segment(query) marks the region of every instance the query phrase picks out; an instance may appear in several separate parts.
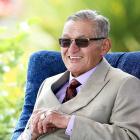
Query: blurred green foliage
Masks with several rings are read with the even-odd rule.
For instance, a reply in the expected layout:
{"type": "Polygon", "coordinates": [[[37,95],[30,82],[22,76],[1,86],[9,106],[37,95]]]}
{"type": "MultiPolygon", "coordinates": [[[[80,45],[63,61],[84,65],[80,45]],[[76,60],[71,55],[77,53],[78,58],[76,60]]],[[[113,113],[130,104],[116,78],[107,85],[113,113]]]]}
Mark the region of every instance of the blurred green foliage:
{"type": "MultiPolygon", "coordinates": [[[[139,51],[140,43],[140,23],[139,25],[140,17],[140,12],[139,8],[140,2],[139,0],[104,0],[106,1],[98,0],[85,0],[87,1],[79,0],[76,1],[74,0],[67,1],[63,0],[25,0],[22,9],[22,13],[18,16],[18,20],[15,20],[12,25],[7,25],[7,24],[0,26],[0,129],[0,140],[6,140],[10,139],[11,134],[16,124],[18,118],[21,111],[24,99],[24,92],[26,77],[27,65],[28,59],[30,54],[35,51],[44,49],[49,50],[59,50],[57,39],[61,34],[62,29],[65,21],[68,16],[77,11],[81,9],[95,9],[99,11],[110,19],[111,24],[111,28],[110,37],[112,40],[112,51],[139,51]]],[[[0,17],[0,21],[5,20],[0,17]]],[[[11,21],[10,17],[8,20],[11,21]]]]}

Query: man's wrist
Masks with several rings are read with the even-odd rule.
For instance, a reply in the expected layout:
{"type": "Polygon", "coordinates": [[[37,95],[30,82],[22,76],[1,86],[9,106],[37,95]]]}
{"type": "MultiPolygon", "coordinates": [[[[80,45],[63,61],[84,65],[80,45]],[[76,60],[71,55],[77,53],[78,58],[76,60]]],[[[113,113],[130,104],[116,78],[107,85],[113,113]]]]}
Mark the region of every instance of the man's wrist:
{"type": "Polygon", "coordinates": [[[66,119],[64,128],[67,128],[70,120],[71,118],[71,116],[67,116],[66,119]]]}

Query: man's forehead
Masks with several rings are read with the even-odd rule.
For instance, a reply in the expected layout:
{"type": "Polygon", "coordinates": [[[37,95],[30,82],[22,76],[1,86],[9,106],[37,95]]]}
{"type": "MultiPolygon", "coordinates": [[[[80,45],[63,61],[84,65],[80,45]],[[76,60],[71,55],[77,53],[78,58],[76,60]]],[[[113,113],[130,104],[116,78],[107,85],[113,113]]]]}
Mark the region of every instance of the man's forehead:
{"type": "Polygon", "coordinates": [[[75,36],[80,38],[81,37],[87,37],[93,35],[94,35],[94,34],[96,31],[96,26],[94,29],[94,25],[90,22],[86,21],[69,21],[65,23],[62,33],[62,36],[67,37],[71,36],[75,36]]]}

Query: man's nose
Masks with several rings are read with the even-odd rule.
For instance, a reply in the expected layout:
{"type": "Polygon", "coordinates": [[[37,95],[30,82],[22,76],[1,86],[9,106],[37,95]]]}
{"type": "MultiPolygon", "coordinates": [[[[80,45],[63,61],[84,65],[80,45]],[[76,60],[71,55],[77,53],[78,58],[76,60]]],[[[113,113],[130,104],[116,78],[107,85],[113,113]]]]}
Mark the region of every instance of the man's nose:
{"type": "Polygon", "coordinates": [[[71,51],[73,53],[79,51],[80,49],[76,44],[75,40],[72,40],[72,41],[69,47],[69,51],[71,51]]]}

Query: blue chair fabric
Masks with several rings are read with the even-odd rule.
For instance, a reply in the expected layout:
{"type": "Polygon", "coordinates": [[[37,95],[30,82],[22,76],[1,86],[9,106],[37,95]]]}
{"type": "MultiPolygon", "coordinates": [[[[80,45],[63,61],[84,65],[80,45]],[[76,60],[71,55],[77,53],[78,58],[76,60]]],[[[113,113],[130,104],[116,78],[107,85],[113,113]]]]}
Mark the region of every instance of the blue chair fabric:
{"type": "MultiPolygon", "coordinates": [[[[11,140],[17,140],[18,136],[22,133],[31,114],[33,110],[36,99],[37,93],[40,86],[44,79],[48,78],[49,77],[65,71],[66,69],[66,67],[65,67],[61,57],[60,52],[50,51],[39,51],[32,54],[29,60],[28,67],[27,77],[26,86],[26,90],[24,104],[22,110],[22,112],[19,119],[14,132],[12,136],[11,140]]],[[[126,72],[135,76],[140,79],[140,52],[116,52],[112,53],[109,53],[105,56],[108,61],[113,67],[121,69],[126,72]]]]}

